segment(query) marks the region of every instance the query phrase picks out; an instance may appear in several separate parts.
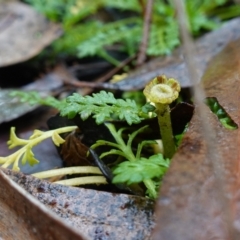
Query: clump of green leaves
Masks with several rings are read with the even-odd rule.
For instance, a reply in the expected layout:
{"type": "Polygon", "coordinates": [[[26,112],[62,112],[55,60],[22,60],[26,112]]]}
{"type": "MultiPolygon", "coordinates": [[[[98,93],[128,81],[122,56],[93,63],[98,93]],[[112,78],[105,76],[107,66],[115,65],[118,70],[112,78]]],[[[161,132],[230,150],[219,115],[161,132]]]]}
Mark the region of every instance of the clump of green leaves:
{"type": "Polygon", "coordinates": [[[193,1],[189,0],[187,1],[186,2],[186,11],[188,15],[189,21],[190,31],[191,31],[193,35],[199,35],[202,29],[203,30],[212,30],[218,27],[220,22],[225,19],[235,17],[240,14],[240,6],[238,5],[227,5],[232,2],[228,0],[214,0],[210,1],[206,0],[195,0],[193,1]],[[222,14],[224,11],[225,15],[222,14]]]}
{"type": "Polygon", "coordinates": [[[132,144],[135,137],[141,132],[142,132],[148,128],[148,126],[145,126],[132,133],[129,135],[127,143],[125,143],[122,137],[123,132],[127,128],[116,129],[113,124],[105,124],[108,128],[113,136],[116,142],[111,142],[103,140],[99,140],[90,148],[94,149],[100,146],[105,145],[113,147],[110,151],[101,154],[100,158],[110,155],[114,154],[122,157],[122,162],[116,166],[113,172],[115,176],[113,179],[113,183],[124,183],[130,185],[130,184],[139,183],[143,182],[144,183],[151,198],[156,198],[158,190],[156,187],[161,178],[168,168],[170,163],[169,159],[164,159],[162,154],[157,154],[152,156],[148,159],[141,156],[142,149],[146,145],[152,144],[156,144],[156,142],[152,140],[146,140],[139,143],[137,147],[136,153],[133,152],[132,144]]]}
{"type": "Polygon", "coordinates": [[[146,179],[152,179],[156,178],[158,179],[163,176],[166,171],[169,167],[170,163],[169,159],[164,159],[162,154],[159,153],[151,156],[148,158],[141,157],[140,159],[135,159],[138,161],[125,161],[121,163],[115,168],[113,172],[115,175],[114,180],[113,178],[113,183],[126,183],[130,185],[130,184],[143,182],[146,179]]]}
{"type": "MultiPolygon", "coordinates": [[[[49,19],[62,23],[65,34],[58,40],[53,45],[56,52],[61,53],[77,55],[79,57],[83,57],[96,55],[104,58],[114,64],[119,63],[109,55],[106,48],[116,43],[120,46],[119,50],[124,51],[131,55],[137,52],[142,36],[143,19],[142,8],[138,0],[98,0],[94,1],[80,0],[25,0],[42,13],[46,15],[49,19]],[[120,12],[127,11],[131,13],[127,17],[109,21],[104,21],[99,18],[93,16],[100,10],[107,10],[111,8],[120,12]]],[[[171,1],[155,0],[154,2],[148,47],[146,53],[150,56],[165,54],[169,54],[180,42],[178,29],[176,19],[176,11],[171,1]]],[[[212,30],[219,26],[221,21],[230,18],[238,16],[240,12],[240,6],[231,4],[230,0],[215,0],[211,1],[207,0],[202,1],[198,0],[186,0],[185,3],[189,21],[189,27],[192,34],[197,36],[203,30],[212,30]]]]}

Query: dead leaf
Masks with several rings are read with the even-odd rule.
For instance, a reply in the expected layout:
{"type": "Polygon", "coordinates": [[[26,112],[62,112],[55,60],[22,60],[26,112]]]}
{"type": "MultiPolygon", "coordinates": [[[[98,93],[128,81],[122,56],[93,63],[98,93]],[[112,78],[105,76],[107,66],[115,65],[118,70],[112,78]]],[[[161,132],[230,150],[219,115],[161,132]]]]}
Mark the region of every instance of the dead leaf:
{"type": "MultiPolygon", "coordinates": [[[[218,157],[214,170],[211,162],[208,145],[204,139],[203,133],[201,129],[200,119],[197,113],[198,106],[196,106],[196,110],[187,132],[178,151],[172,160],[169,170],[164,178],[159,198],[157,202],[157,226],[155,230],[153,239],[160,240],[195,240],[218,239],[238,239],[240,230],[239,187],[239,128],[235,130],[229,130],[224,128],[220,123],[216,116],[205,105],[207,116],[206,123],[215,130],[216,136],[212,141],[216,141],[216,145],[218,152],[218,156],[222,156],[223,163],[218,157]],[[221,179],[217,179],[214,171],[222,171],[221,179]]],[[[240,73],[240,38],[236,42],[232,42],[220,53],[212,59],[206,72],[203,77],[202,83],[205,89],[207,97],[216,97],[220,104],[226,111],[235,123],[240,127],[239,105],[240,91],[239,93],[240,73]]]]}
{"type": "Polygon", "coordinates": [[[58,216],[50,211],[46,206],[38,201],[17,184],[14,182],[0,170],[0,216],[1,220],[0,227],[0,239],[9,240],[15,240],[13,239],[24,240],[26,239],[31,240],[48,240],[52,239],[63,240],[87,240],[87,238],[77,230],[71,227],[58,216]]]}
{"type": "Polygon", "coordinates": [[[65,142],[61,145],[61,149],[60,154],[63,160],[64,166],[68,167],[71,166],[89,166],[94,165],[93,161],[91,162],[89,158],[88,156],[87,158],[87,153],[89,149],[88,147],[81,142],[79,135],[79,133],[74,131],[74,132],[71,133],[65,138],[65,142]]]}
{"type": "Polygon", "coordinates": [[[6,66],[27,60],[38,54],[41,51],[54,40],[60,36],[62,31],[59,25],[50,22],[46,20],[43,16],[32,9],[29,5],[18,2],[7,2],[3,3],[0,3],[0,67],[6,66]]]}
{"type": "MultiPolygon", "coordinates": [[[[77,231],[82,234],[87,236],[91,239],[116,239],[120,240],[127,239],[137,240],[142,239],[146,240],[150,238],[151,231],[154,225],[153,218],[153,201],[145,198],[122,194],[116,194],[87,189],[64,186],[47,182],[39,179],[6,169],[0,169],[5,173],[13,180],[30,193],[48,208],[73,227],[73,231],[77,231]]],[[[21,232],[21,224],[25,217],[25,213],[27,204],[23,197],[10,204],[12,195],[4,192],[0,197],[0,206],[8,204],[13,207],[13,211],[16,209],[22,209],[18,216],[18,221],[16,225],[21,232]],[[20,206],[23,202],[23,207],[20,206]]],[[[54,230],[54,234],[61,233],[64,229],[49,217],[45,216],[42,218],[42,212],[37,215],[28,215],[29,220],[30,234],[33,229],[38,229],[38,225],[50,225],[49,220],[53,221],[54,230]]],[[[0,189],[5,186],[1,179],[2,172],[0,175],[0,189]]],[[[32,212],[39,211],[34,205],[32,212]]],[[[14,194],[14,188],[10,189],[11,194],[14,194]]],[[[0,223],[0,232],[7,231],[1,228],[0,223]]],[[[7,215],[8,221],[12,219],[7,215]]],[[[33,238],[24,238],[27,239],[35,239],[33,238]]],[[[62,239],[60,238],[51,238],[54,239],[62,239]]]]}

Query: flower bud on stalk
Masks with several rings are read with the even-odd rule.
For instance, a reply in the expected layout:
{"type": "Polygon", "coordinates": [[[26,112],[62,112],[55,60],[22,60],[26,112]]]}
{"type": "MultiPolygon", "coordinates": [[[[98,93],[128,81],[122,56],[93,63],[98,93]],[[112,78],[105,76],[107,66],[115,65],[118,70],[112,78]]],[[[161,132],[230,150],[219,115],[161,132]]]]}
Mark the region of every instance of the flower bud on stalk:
{"type": "Polygon", "coordinates": [[[168,78],[164,75],[155,78],[150,82],[146,86],[143,92],[147,99],[148,99],[155,104],[158,121],[164,149],[164,156],[171,159],[175,151],[175,145],[173,137],[171,121],[170,110],[169,104],[178,98],[180,90],[180,85],[178,81],[172,78],[168,78]]]}

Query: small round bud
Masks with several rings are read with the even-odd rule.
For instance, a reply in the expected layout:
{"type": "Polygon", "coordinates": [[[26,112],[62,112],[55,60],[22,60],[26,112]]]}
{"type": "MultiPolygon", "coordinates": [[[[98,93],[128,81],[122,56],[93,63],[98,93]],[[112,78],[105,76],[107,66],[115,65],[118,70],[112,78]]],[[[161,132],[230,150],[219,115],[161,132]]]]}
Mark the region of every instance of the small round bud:
{"type": "Polygon", "coordinates": [[[155,78],[150,82],[147,84],[143,92],[147,99],[156,104],[158,103],[161,104],[169,104],[173,102],[178,97],[180,90],[180,85],[178,81],[172,78],[166,79],[168,78],[164,75],[155,78]]]}

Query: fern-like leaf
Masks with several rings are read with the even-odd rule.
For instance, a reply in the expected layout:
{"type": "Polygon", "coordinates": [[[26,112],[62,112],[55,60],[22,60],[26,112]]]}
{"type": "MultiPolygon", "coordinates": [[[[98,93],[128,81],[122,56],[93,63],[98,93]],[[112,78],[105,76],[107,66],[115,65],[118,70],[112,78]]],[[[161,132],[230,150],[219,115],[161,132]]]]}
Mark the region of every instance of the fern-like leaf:
{"type": "Polygon", "coordinates": [[[79,114],[82,119],[85,120],[91,115],[96,119],[96,124],[100,124],[107,120],[111,119],[113,117],[117,118],[121,120],[126,120],[129,125],[133,123],[139,123],[143,118],[141,114],[141,109],[136,104],[136,102],[129,99],[125,100],[121,99],[116,99],[113,94],[109,92],[101,91],[101,92],[94,94],[91,96],[86,96],[84,97],[76,93],[71,96],[67,97],[67,103],[66,107],[61,110],[61,116],[68,116],[68,118],[72,118],[79,114]]]}
{"type": "Polygon", "coordinates": [[[89,38],[84,41],[80,42],[79,41],[78,50],[78,56],[81,57],[90,56],[98,54],[101,54],[103,47],[111,45],[115,43],[123,41],[128,41],[130,37],[132,39],[130,40],[136,44],[140,39],[141,34],[142,30],[142,21],[138,18],[127,18],[129,19],[120,20],[112,23],[102,24],[101,25],[94,33],[94,35],[89,36],[89,38]]]}
{"type": "Polygon", "coordinates": [[[38,92],[34,91],[21,91],[15,90],[10,93],[10,96],[17,97],[19,98],[21,102],[26,102],[32,105],[34,105],[38,104],[50,106],[60,110],[60,109],[64,107],[65,103],[65,100],[61,101],[60,101],[55,98],[50,96],[44,97],[38,92]]]}
{"type": "Polygon", "coordinates": [[[172,20],[168,22],[165,22],[165,25],[160,28],[159,29],[159,25],[153,23],[151,27],[149,45],[147,49],[147,54],[155,56],[158,55],[170,54],[174,48],[180,44],[179,37],[179,35],[177,23],[174,19],[170,19],[172,20]]]}
{"type": "Polygon", "coordinates": [[[149,159],[143,158],[133,162],[127,161],[125,161],[119,164],[113,172],[114,174],[113,183],[125,183],[129,185],[134,183],[138,183],[142,182],[147,179],[151,179],[155,177],[159,178],[162,177],[168,168],[170,163],[169,159],[164,159],[162,155],[163,154],[158,154],[151,156],[149,159]]]}

